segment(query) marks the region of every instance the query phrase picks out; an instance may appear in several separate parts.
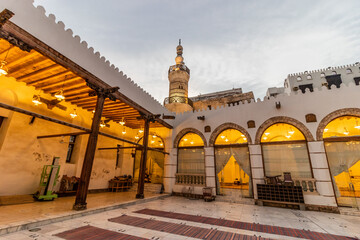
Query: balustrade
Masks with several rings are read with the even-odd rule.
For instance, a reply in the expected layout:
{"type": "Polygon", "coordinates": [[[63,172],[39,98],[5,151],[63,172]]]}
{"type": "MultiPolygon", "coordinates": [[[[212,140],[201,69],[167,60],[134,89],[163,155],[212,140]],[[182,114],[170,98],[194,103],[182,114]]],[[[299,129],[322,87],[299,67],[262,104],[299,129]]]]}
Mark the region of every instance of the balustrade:
{"type": "Polygon", "coordinates": [[[317,193],[316,184],[316,179],[312,178],[294,178],[293,181],[295,186],[301,186],[304,193],[304,194],[309,193],[317,193]]]}
{"type": "Polygon", "coordinates": [[[176,180],[176,184],[189,185],[195,185],[204,186],[205,184],[205,174],[193,174],[177,173],[176,175],[175,173],[176,180]]]}

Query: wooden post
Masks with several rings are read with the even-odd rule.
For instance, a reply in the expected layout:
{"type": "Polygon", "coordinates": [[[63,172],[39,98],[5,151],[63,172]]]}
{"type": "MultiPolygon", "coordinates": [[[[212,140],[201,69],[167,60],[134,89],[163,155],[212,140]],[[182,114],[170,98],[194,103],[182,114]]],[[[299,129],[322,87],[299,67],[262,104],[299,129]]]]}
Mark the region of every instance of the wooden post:
{"type": "Polygon", "coordinates": [[[144,186],[146,165],[147,157],[148,143],[149,127],[150,119],[149,119],[145,117],[144,120],[144,131],[142,155],[140,163],[139,175],[138,186],[136,197],[136,198],[143,199],[144,197],[144,186]]]}
{"type": "Polygon", "coordinates": [[[85,210],[87,205],[86,200],[90,178],[91,176],[92,169],[97,142],[102,113],[104,105],[105,99],[110,93],[118,90],[118,88],[113,88],[109,89],[97,89],[97,101],[94,115],[91,128],[91,132],[89,136],[83,164],[77,192],[76,196],[76,200],[73,209],[76,210],[85,210]]]}

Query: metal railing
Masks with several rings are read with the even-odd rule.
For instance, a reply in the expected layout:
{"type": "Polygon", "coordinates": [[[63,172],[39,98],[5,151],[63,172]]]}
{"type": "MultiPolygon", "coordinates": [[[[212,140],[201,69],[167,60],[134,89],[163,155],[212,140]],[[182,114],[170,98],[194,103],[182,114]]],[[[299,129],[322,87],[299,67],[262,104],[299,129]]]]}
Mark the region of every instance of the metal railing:
{"type": "Polygon", "coordinates": [[[164,105],[172,103],[184,103],[190,105],[192,107],[193,107],[193,103],[192,100],[186,97],[178,96],[172,96],[174,97],[169,97],[165,98],[164,103],[164,105]]]}
{"type": "Polygon", "coordinates": [[[196,185],[205,186],[206,181],[205,174],[189,174],[181,173],[177,173],[175,174],[176,180],[176,184],[191,185],[196,185]]]}

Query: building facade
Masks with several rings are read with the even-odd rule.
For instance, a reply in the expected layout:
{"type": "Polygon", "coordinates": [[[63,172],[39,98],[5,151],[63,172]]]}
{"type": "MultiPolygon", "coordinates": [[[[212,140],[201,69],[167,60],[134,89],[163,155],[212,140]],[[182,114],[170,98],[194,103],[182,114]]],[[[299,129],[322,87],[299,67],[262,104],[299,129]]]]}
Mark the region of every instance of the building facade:
{"type": "Polygon", "coordinates": [[[189,104],[188,87],[190,72],[182,57],[183,48],[180,43],[177,49],[176,65],[169,68],[169,97],[163,106],[112,65],[76,36],[60,22],[55,22],[54,16],[45,16],[43,8],[33,6],[32,1],[23,0],[13,1],[7,0],[0,3],[1,17],[0,28],[0,59],[6,62],[1,66],[0,87],[0,197],[31,194],[37,191],[43,166],[52,164],[54,158],[59,158],[60,172],[54,191],[59,191],[61,178],[65,175],[83,178],[84,187],[77,191],[77,210],[84,209],[87,190],[106,190],[110,179],[120,175],[129,175],[140,183],[137,197],[141,197],[145,181],[163,184],[166,193],[202,195],[203,187],[210,187],[213,193],[230,201],[249,200],[255,204],[259,197],[258,184],[264,184],[269,179],[290,180],[303,191],[304,204],[308,209],[338,212],[338,207],[360,208],[360,96],[358,82],[359,69],[357,65],[292,75],[285,81],[284,93],[269,94],[264,100],[255,100],[251,92],[243,94],[241,88],[199,96],[193,99],[199,106],[189,104]],[[302,83],[313,84],[312,88],[304,87],[302,83]]]}

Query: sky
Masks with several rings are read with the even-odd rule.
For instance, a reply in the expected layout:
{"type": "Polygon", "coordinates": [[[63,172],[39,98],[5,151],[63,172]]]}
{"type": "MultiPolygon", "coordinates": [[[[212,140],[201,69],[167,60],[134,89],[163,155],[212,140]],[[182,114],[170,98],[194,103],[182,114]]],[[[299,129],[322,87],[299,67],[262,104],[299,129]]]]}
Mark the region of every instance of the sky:
{"type": "Polygon", "coordinates": [[[281,87],[288,74],[360,62],[360,1],[314,0],[291,1],[287,0],[254,0],[250,1],[240,0],[184,0],[180,1],[160,0],[34,0],[34,6],[40,5],[44,7],[47,15],[51,13],[56,16],[56,21],[61,21],[77,35],[128,76],[158,100],[162,102],[168,95],[169,84],[167,74],[169,66],[175,64],[177,40],[182,39],[184,63],[192,70],[189,82],[189,97],[207,93],[241,87],[244,92],[253,91],[256,98],[263,98],[268,87],[281,87]]]}

